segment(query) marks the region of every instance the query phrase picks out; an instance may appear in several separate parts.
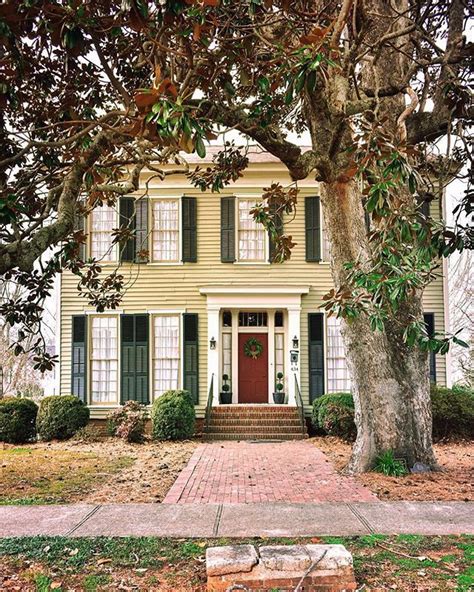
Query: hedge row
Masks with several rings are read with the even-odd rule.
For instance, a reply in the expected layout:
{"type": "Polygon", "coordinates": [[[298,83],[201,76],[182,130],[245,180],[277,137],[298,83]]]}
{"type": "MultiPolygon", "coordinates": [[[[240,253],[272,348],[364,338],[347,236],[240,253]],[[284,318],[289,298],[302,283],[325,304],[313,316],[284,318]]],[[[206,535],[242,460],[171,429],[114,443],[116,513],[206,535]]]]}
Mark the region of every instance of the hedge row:
{"type": "MultiPolygon", "coordinates": [[[[451,389],[431,385],[431,397],[433,421],[433,439],[438,440],[452,438],[474,438],[474,389],[467,387],[455,386],[451,389]]],[[[327,434],[337,436],[352,442],[356,436],[356,428],[354,422],[354,403],[351,393],[333,393],[321,396],[313,402],[312,421],[313,427],[317,430],[327,434]]]]}

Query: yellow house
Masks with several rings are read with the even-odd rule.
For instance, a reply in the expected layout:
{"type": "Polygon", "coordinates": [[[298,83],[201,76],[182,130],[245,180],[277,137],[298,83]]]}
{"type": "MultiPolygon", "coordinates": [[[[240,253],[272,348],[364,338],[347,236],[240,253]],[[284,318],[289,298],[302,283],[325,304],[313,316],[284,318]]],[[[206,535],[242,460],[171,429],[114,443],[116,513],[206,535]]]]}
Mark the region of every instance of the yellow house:
{"type": "MultiPolygon", "coordinates": [[[[99,258],[107,271],[119,266],[129,285],[119,309],[98,314],[77,294],[77,277],[63,273],[60,291],[60,324],[61,394],[78,394],[90,406],[92,419],[103,419],[111,409],[132,398],[148,405],[168,389],[189,389],[195,400],[197,417],[204,417],[207,405],[220,406],[224,400],[222,385],[229,384],[228,397],[233,405],[273,404],[277,382],[283,383],[286,407],[301,407],[308,414],[312,400],[324,393],[350,391],[350,381],[337,319],[327,317],[321,309],[322,299],[332,285],[327,244],[316,182],[308,178],[300,183],[296,218],[283,221],[285,234],[291,235],[296,244],[289,260],[282,264],[270,262],[271,241],[263,228],[254,222],[249,212],[272,181],[286,186],[291,182],[286,168],[275,158],[254,148],[249,152],[250,164],[243,177],[219,193],[202,192],[190,185],[185,175],[168,177],[162,182],[150,173],[143,174],[142,186],[149,189],[123,199],[117,207],[97,207],[85,222],[88,236],[86,256],[99,258]],[[136,238],[127,244],[119,256],[118,247],[111,247],[111,230],[119,226],[123,218],[134,218],[136,238]],[[147,261],[139,257],[142,250],[148,251],[147,261]]],[[[443,331],[447,322],[445,312],[445,277],[440,277],[426,289],[424,304],[429,330],[443,331]]],[[[439,384],[446,385],[446,358],[431,356],[431,375],[439,384]]],[[[433,202],[431,215],[438,215],[433,202]]]]}

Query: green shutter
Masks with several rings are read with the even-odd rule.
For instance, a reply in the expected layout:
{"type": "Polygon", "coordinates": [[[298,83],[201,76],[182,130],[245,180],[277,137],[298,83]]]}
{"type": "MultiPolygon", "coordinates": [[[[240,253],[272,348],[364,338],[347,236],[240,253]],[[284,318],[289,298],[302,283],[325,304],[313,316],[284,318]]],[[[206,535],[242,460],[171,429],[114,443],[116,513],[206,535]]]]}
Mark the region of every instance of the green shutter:
{"type": "Polygon", "coordinates": [[[148,315],[144,314],[136,315],[121,315],[121,400],[122,404],[129,400],[133,400],[146,405],[149,404],[148,373],[148,343],[149,339],[148,322],[148,315]]]}
{"type": "MultiPolygon", "coordinates": [[[[120,218],[120,227],[128,228],[133,231],[135,230],[135,198],[128,196],[121,196],[119,204],[120,218]]],[[[133,236],[124,243],[120,243],[120,260],[126,262],[133,262],[135,259],[135,237],[133,236]]]]}
{"type": "MultiPolygon", "coordinates": [[[[283,221],[281,213],[276,213],[276,209],[274,204],[270,204],[270,215],[273,217],[277,234],[280,237],[283,233],[283,221]]],[[[275,257],[277,249],[276,241],[272,237],[269,232],[269,262],[272,263],[275,257]]]]}
{"type": "Polygon", "coordinates": [[[182,199],[182,262],[197,262],[197,201],[195,197],[190,197],[184,196],[182,199]]]}
{"type": "Polygon", "coordinates": [[[148,227],[148,198],[140,198],[135,201],[135,261],[138,263],[147,263],[149,257],[139,257],[140,252],[149,250],[148,241],[148,236],[149,232],[148,227]]]}
{"type": "MultiPolygon", "coordinates": [[[[435,334],[435,324],[434,313],[424,313],[424,320],[428,336],[433,338],[435,334]]],[[[435,352],[431,351],[429,353],[429,370],[430,382],[436,383],[436,356],[435,352]]]]}
{"type": "Polygon", "coordinates": [[[309,350],[309,389],[310,401],[312,402],[317,398],[323,395],[325,391],[324,384],[324,315],[321,313],[308,313],[308,320],[309,350]]]}
{"type": "Polygon", "coordinates": [[[235,260],[235,197],[221,197],[221,262],[234,262],[235,260]]]}
{"type": "Polygon", "coordinates": [[[76,396],[85,403],[87,402],[87,319],[86,315],[72,316],[72,349],[71,372],[71,393],[76,396]]]}
{"type": "MultiPolygon", "coordinates": [[[[74,217],[74,231],[81,231],[85,232],[86,227],[85,220],[84,216],[79,210],[84,207],[84,201],[77,201],[76,206],[74,217]]],[[[83,242],[79,244],[79,258],[84,261],[86,257],[86,244],[83,242]]]]}
{"type": "Polygon", "coordinates": [[[321,261],[321,234],[320,211],[320,198],[316,196],[305,197],[305,225],[306,261],[311,262],[317,262],[321,261]]]}
{"type": "Polygon", "coordinates": [[[183,338],[184,354],[183,367],[184,389],[190,392],[196,405],[199,401],[199,379],[198,350],[198,314],[192,313],[187,313],[183,315],[183,338]]]}

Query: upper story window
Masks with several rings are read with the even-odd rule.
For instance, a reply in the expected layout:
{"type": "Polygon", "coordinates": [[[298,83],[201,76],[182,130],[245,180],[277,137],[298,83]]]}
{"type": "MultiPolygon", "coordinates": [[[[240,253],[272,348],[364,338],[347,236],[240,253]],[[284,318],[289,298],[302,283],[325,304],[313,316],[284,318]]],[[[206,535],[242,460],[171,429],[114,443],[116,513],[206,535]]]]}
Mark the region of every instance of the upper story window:
{"type": "Polygon", "coordinates": [[[152,243],[152,251],[153,261],[158,262],[179,262],[179,199],[160,199],[152,201],[152,216],[153,220],[152,243]]]}
{"type": "Polygon", "coordinates": [[[117,257],[117,245],[112,244],[113,238],[112,233],[113,229],[117,227],[117,213],[114,207],[105,204],[94,208],[90,215],[90,256],[103,262],[116,261],[117,257]]]}
{"type": "Polygon", "coordinates": [[[267,234],[264,228],[260,223],[256,222],[250,213],[256,204],[255,200],[238,199],[238,225],[237,229],[238,237],[238,260],[249,262],[264,262],[267,260],[266,255],[266,250],[267,234]]]}

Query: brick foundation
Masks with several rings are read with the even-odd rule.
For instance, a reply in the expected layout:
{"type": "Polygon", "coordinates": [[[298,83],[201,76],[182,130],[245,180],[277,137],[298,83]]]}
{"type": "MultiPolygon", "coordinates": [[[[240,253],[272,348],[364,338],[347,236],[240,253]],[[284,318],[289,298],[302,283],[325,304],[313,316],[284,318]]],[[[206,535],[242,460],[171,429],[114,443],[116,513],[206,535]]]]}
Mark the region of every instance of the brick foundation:
{"type": "Polygon", "coordinates": [[[299,584],[299,592],[347,592],[356,590],[356,586],[351,555],[342,545],[302,545],[280,546],[263,546],[257,549],[252,545],[238,545],[236,546],[216,547],[208,549],[206,554],[207,588],[209,592],[225,592],[235,586],[240,586],[242,590],[249,592],[270,592],[277,589],[281,592],[293,592],[299,584]]]}

